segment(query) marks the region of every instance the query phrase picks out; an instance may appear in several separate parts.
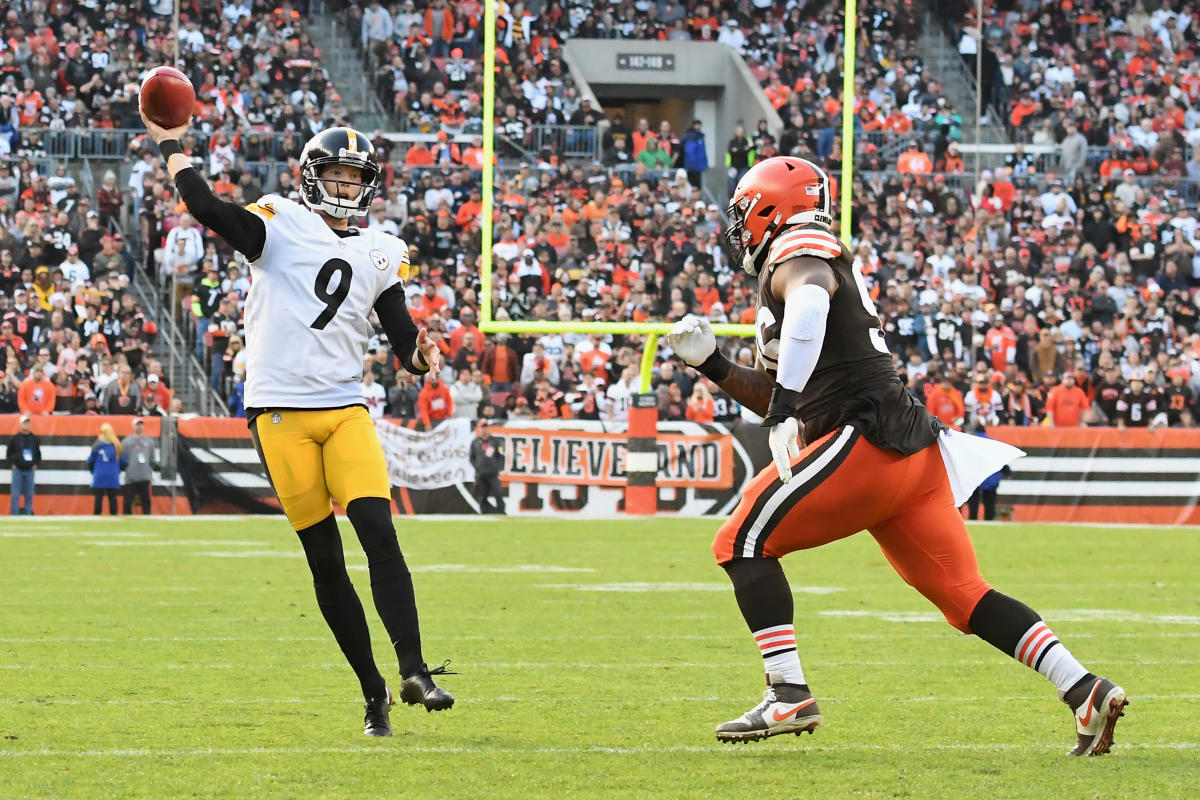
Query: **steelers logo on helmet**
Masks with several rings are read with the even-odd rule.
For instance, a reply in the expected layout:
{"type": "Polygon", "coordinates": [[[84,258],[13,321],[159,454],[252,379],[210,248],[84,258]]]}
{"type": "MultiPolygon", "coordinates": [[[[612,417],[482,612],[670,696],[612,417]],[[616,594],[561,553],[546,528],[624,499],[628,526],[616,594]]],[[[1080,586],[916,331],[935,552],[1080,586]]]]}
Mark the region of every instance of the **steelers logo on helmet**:
{"type": "Polygon", "coordinates": [[[817,165],[800,157],[778,156],[758,161],[739,181],[727,210],[730,223],[725,233],[726,250],[732,264],[740,265],[749,275],[756,275],[762,267],[771,243],[776,236],[791,225],[818,224],[828,228],[832,226],[830,177],[817,165]]]}
{"type": "Polygon", "coordinates": [[[319,210],[336,219],[365,215],[378,189],[382,172],[375,153],[375,149],[368,138],[359,131],[344,126],[323,130],[308,141],[300,157],[301,195],[305,205],[314,210],[319,210]],[[357,181],[338,180],[338,183],[357,187],[357,196],[343,199],[336,191],[331,193],[322,178],[326,169],[335,163],[361,169],[361,178],[357,181]]]}

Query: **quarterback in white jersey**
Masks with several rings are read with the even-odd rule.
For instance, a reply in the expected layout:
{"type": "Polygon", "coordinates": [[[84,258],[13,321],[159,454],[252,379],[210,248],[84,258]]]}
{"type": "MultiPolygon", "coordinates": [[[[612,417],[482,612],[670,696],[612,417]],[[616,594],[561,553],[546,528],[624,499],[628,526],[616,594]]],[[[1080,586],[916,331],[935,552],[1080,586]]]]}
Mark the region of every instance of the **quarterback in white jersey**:
{"type": "Polygon", "coordinates": [[[349,218],[364,214],[380,185],[381,171],[369,138],[351,128],[330,128],[310,139],[300,158],[302,204],[271,194],[245,208],[216,198],[178,143],[189,126],[165,129],[141,117],[163,155],[179,193],[196,219],[248,258],[253,281],[246,306],[247,361],[246,408],[251,435],[281,505],[304,547],[320,610],[359,681],[365,700],[365,735],[391,736],[389,711],[395,700],[374,660],[364,611],[348,575],[331,499],[342,505],[366,553],[375,605],[396,651],[401,675],[400,700],[432,710],[450,709],[455,699],[432,680],[446,668],[428,669],[422,654],[413,584],[392,524],[390,480],[382,449],[361,393],[362,361],[372,329],[367,317],[375,311],[397,357],[409,372],[440,371],[439,348],[412,321],[403,291],[409,268],[407,246],[393,235],[349,225],[349,218]]]}
{"type": "Polygon", "coordinates": [[[247,208],[265,220],[266,239],[261,253],[250,262],[252,282],[245,309],[248,357],[245,401],[248,408],[336,408],[361,402],[362,361],[373,329],[367,319],[378,298],[390,287],[401,287],[408,276],[409,260],[406,244],[395,236],[371,229],[357,229],[359,234],[343,238],[327,225],[315,225],[314,214],[302,205],[277,195],[267,195],[247,208]]]}

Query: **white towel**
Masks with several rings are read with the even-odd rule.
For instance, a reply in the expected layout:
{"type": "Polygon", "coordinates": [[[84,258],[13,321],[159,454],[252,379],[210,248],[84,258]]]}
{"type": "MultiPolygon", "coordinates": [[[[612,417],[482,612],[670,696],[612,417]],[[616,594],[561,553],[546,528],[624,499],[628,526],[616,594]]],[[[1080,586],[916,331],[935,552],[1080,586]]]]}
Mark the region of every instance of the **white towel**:
{"type": "Polygon", "coordinates": [[[996,440],[968,434],[952,430],[946,430],[939,436],[939,447],[954,496],[956,506],[965,503],[982,481],[1005,466],[1027,454],[1020,449],[996,440]]]}

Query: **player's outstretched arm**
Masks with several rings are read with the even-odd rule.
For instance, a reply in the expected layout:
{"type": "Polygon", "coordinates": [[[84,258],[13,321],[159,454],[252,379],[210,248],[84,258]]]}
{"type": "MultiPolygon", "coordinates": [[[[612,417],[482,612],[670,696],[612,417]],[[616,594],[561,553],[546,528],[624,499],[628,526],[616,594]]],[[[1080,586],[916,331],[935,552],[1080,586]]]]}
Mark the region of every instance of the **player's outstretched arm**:
{"type": "Polygon", "coordinates": [[[736,401],[761,416],[765,415],[770,401],[773,382],[765,372],[732,364],[716,347],[716,340],[707,319],[688,314],[677,323],[667,337],[667,342],[676,356],[716,383],[736,401]]]}
{"type": "Polygon", "coordinates": [[[385,331],[393,351],[404,368],[410,373],[421,374],[432,371],[436,375],[441,369],[441,356],[436,344],[428,338],[423,329],[418,329],[408,310],[403,284],[396,283],[384,291],[376,301],[374,308],[385,331]]]}
{"type": "Polygon", "coordinates": [[[728,375],[722,381],[716,381],[719,387],[732,397],[736,402],[750,409],[760,417],[764,417],[769,406],[774,382],[766,372],[755,368],[733,365],[728,375]]]}
{"type": "Polygon", "coordinates": [[[265,223],[261,217],[233,203],[221,200],[214,195],[204,178],[193,169],[189,158],[180,151],[179,140],[187,133],[189,125],[185,124],[173,129],[166,129],[150,121],[139,107],[139,113],[148,132],[166,158],[167,169],[188,209],[198,222],[218,234],[235,249],[253,260],[262,254],[266,239],[265,223]]]}

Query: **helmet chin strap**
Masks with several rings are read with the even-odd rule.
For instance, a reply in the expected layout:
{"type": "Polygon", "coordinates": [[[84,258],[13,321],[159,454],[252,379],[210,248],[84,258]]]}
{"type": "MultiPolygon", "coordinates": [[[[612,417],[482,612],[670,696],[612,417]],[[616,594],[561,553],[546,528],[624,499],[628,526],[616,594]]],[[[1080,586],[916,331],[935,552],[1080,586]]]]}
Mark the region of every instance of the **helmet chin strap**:
{"type": "Polygon", "coordinates": [[[753,250],[749,250],[744,254],[742,267],[746,272],[752,276],[756,276],[758,272],[758,258],[767,246],[770,239],[773,234],[778,228],[782,220],[782,214],[777,212],[774,218],[768,225],[760,242],[753,250]]]}
{"type": "Polygon", "coordinates": [[[366,212],[359,208],[361,198],[366,188],[360,187],[357,197],[350,199],[342,198],[330,195],[318,178],[318,191],[321,196],[321,201],[314,207],[332,217],[342,219],[361,215],[366,212]]]}

